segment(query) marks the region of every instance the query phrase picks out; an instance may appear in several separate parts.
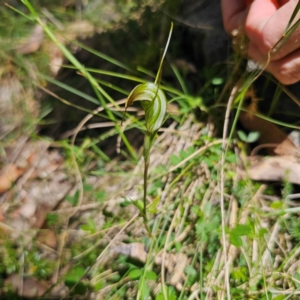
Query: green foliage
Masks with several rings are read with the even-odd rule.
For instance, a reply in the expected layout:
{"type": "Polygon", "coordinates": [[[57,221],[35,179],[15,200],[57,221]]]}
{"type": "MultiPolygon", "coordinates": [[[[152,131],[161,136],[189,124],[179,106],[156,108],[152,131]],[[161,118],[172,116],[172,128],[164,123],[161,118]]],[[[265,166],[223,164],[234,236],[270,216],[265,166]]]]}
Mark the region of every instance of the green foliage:
{"type": "Polygon", "coordinates": [[[59,219],[59,215],[56,213],[47,213],[46,218],[46,219],[48,226],[52,226],[56,224],[57,224],[57,223],[59,219]]]}
{"type": "Polygon", "coordinates": [[[135,280],[135,279],[139,279],[143,273],[143,270],[141,269],[136,269],[138,268],[131,270],[128,275],[129,275],[130,279],[135,280]]]}
{"type": "Polygon", "coordinates": [[[8,239],[4,237],[4,243],[3,247],[1,247],[0,251],[1,255],[0,266],[0,271],[1,273],[5,272],[8,274],[12,274],[18,271],[18,265],[19,267],[18,261],[18,257],[16,249],[14,247],[13,243],[8,239]]]}
{"type": "Polygon", "coordinates": [[[248,143],[252,143],[257,141],[259,137],[260,134],[257,131],[251,132],[247,135],[246,134],[244,131],[240,130],[237,131],[238,137],[239,137],[241,141],[248,143]]]}
{"type": "Polygon", "coordinates": [[[74,195],[72,196],[68,195],[66,198],[66,202],[67,201],[73,205],[71,206],[77,206],[79,198],[79,191],[76,191],[74,195]]]}
{"type": "MultiPolygon", "coordinates": [[[[220,209],[220,160],[222,149],[220,143],[211,145],[215,140],[205,134],[209,131],[203,128],[199,140],[194,140],[183,150],[177,151],[175,146],[174,154],[164,160],[165,165],[156,166],[150,178],[144,172],[144,198],[140,194],[140,183],[136,181],[142,172],[134,173],[132,182],[138,193],[138,200],[132,201],[126,196],[128,175],[133,169],[132,160],[123,161],[126,156],[123,143],[136,164],[136,153],[120,127],[121,112],[113,97],[105,89],[111,90],[121,95],[127,94],[127,86],[112,84],[111,77],[127,82],[134,81],[137,85],[128,96],[126,109],[135,101],[140,101],[145,113],[145,122],[132,117],[132,122],[126,129],[138,128],[145,133],[144,154],[147,170],[150,160],[150,153],[158,131],[166,119],[167,98],[179,105],[179,114],[170,117],[177,122],[174,135],[180,134],[177,130],[196,109],[204,113],[212,113],[206,104],[217,98],[222,88],[227,82],[223,74],[208,74],[209,70],[199,70],[207,83],[201,88],[199,93],[191,93],[189,81],[184,73],[170,65],[182,92],[160,80],[164,53],[155,81],[149,83],[152,73],[146,69],[147,81],[137,72],[124,63],[97,51],[75,42],[76,47],[81,47],[117,68],[118,72],[87,68],[81,64],[67,47],[59,43],[52,26],[40,19],[39,6],[23,0],[30,12],[28,18],[40,24],[53,42],[57,44],[74,69],[90,83],[94,94],[89,95],[81,91],[81,87],[75,87],[48,76],[44,70],[37,72],[38,78],[63,89],[80,98],[83,103],[75,108],[90,113],[87,104],[102,105],[103,113],[97,113],[97,118],[104,118],[113,123],[112,129],[95,137],[84,135],[73,144],[68,139],[53,142],[53,146],[60,147],[65,159],[65,166],[70,172],[70,177],[80,175],[72,194],[63,199],[70,204],[75,215],[65,217],[64,212],[47,213],[45,224],[52,228],[61,236],[68,235],[54,252],[59,258],[59,266],[42,255],[34,240],[27,244],[22,241],[11,242],[6,236],[1,236],[0,273],[7,275],[19,273],[29,274],[39,279],[48,280],[55,273],[62,270],[69,270],[62,278],[57,279],[69,288],[70,297],[105,291],[104,299],[189,299],[195,290],[200,292],[195,297],[205,299],[210,291],[214,298],[224,288],[224,263],[221,258],[223,243],[221,238],[222,220],[220,209]],[[162,277],[162,265],[157,263],[163,254],[175,256],[175,265],[180,254],[187,255],[188,262],[178,283],[184,285],[180,292],[168,281],[174,272],[171,265],[165,266],[165,283],[162,277]],[[115,162],[101,147],[101,142],[118,135],[122,138],[120,151],[124,155],[115,162]],[[131,249],[115,258],[116,245],[129,244],[145,244],[146,262],[131,249]],[[132,219],[135,212],[129,204],[136,205],[150,235],[145,234],[138,219],[132,219]],[[109,177],[108,181],[95,187],[87,181],[90,175],[102,178],[109,177]],[[82,213],[76,209],[82,199],[88,209],[82,213]],[[109,189],[114,185],[119,185],[116,192],[109,189]],[[151,213],[151,220],[147,220],[146,213],[151,213]],[[207,146],[201,153],[197,152],[199,148],[207,146]],[[97,208],[90,210],[89,203],[97,208]],[[148,200],[152,201],[146,212],[148,200]],[[161,284],[160,289],[153,288],[161,284]]],[[[285,214],[284,208],[293,188],[288,182],[284,183],[280,200],[268,204],[264,198],[257,202],[257,192],[261,186],[236,176],[238,156],[227,149],[225,156],[224,172],[225,212],[226,233],[230,244],[240,248],[229,267],[232,299],[286,299],[281,295],[275,296],[268,292],[273,286],[299,289],[299,277],[298,270],[291,274],[284,269],[292,270],[290,262],[297,264],[296,255],[300,236],[298,214],[285,214]],[[268,244],[275,222],[280,223],[280,230],[276,236],[275,252],[268,244]],[[263,258],[266,251],[271,258],[271,262],[279,260],[279,267],[270,264],[265,267],[263,258]],[[236,206],[235,227],[229,229],[234,204],[236,206]],[[278,218],[266,214],[269,209],[282,212],[278,218]],[[243,215],[247,213],[247,224],[238,224],[243,215]],[[292,251],[287,251],[281,242],[288,233],[285,243],[292,251]],[[250,259],[256,255],[256,262],[250,259]]],[[[245,133],[239,130],[238,135],[243,142],[254,143],[259,137],[256,132],[245,133]]],[[[11,26],[3,36],[22,36],[26,21],[18,22],[19,27],[13,30],[11,26]]],[[[128,1],[121,7],[128,13],[138,11],[141,1],[128,1]]],[[[143,55],[157,58],[158,52],[151,45],[143,55]]],[[[235,103],[241,103],[245,89],[243,85],[235,103]]],[[[25,77],[25,69],[21,63],[19,72],[25,77]]],[[[138,47],[138,43],[128,42],[128,47],[138,47]]],[[[265,194],[273,195],[276,191],[269,189],[265,194]]],[[[55,17],[60,19],[60,12],[54,12],[55,17]]],[[[7,16],[0,21],[6,25],[7,16]]],[[[128,40],[132,38],[128,31],[128,40]]],[[[288,28],[287,34],[293,32],[288,28]]],[[[2,279],[0,286],[5,284],[2,279]]],[[[172,147],[173,140],[168,146],[172,147]]]]}
{"type": "Polygon", "coordinates": [[[83,295],[87,292],[88,286],[81,281],[80,282],[81,278],[85,275],[85,270],[81,267],[73,267],[64,277],[64,282],[67,287],[73,291],[73,294],[82,295],[83,295]]]}
{"type": "Polygon", "coordinates": [[[147,132],[152,133],[156,132],[161,127],[165,117],[167,105],[167,101],[164,92],[160,89],[158,85],[154,83],[149,82],[147,83],[141,84],[135,87],[127,98],[125,110],[126,112],[127,107],[131,105],[135,101],[141,101],[141,104],[145,112],[145,120],[146,128],[147,132]]]}
{"type": "Polygon", "coordinates": [[[133,202],[140,211],[143,218],[145,226],[150,237],[151,233],[147,223],[148,222],[147,215],[147,201],[146,199],[148,191],[147,187],[148,183],[148,170],[150,162],[150,152],[153,145],[156,134],[162,125],[165,117],[167,106],[167,100],[165,94],[159,86],[159,82],[161,77],[163,63],[170,40],[173,28],[173,24],[172,22],[168,40],[165,49],[164,53],[161,59],[158,71],[154,83],[148,82],[139,85],[134,88],[127,98],[126,101],[124,116],[127,109],[134,101],[140,101],[145,112],[145,121],[146,131],[144,137],[144,146],[143,155],[145,163],[144,164],[144,187],[143,208],[139,202],[133,202]]]}
{"type": "MultiPolygon", "coordinates": [[[[176,291],[174,287],[170,286],[165,286],[167,298],[169,300],[176,300],[177,298],[176,291]]],[[[165,297],[163,293],[161,292],[156,295],[155,300],[165,300],[165,297]]]]}
{"type": "Polygon", "coordinates": [[[170,160],[173,165],[177,165],[178,164],[195,152],[195,148],[194,147],[190,147],[185,151],[180,149],[179,156],[173,154],[170,156],[170,160]]]}
{"type": "Polygon", "coordinates": [[[230,243],[237,247],[241,247],[242,245],[242,241],[241,237],[244,236],[246,236],[250,234],[251,230],[250,226],[241,224],[239,224],[229,231],[229,239],[230,243]]]}
{"type": "Polygon", "coordinates": [[[188,286],[192,286],[196,281],[198,274],[197,270],[196,270],[193,266],[189,265],[185,267],[185,272],[187,276],[187,280],[186,283],[188,286]]]}
{"type": "Polygon", "coordinates": [[[81,228],[82,230],[89,231],[91,235],[92,234],[96,232],[96,226],[94,220],[90,219],[89,218],[87,224],[82,225],[81,228]]]}

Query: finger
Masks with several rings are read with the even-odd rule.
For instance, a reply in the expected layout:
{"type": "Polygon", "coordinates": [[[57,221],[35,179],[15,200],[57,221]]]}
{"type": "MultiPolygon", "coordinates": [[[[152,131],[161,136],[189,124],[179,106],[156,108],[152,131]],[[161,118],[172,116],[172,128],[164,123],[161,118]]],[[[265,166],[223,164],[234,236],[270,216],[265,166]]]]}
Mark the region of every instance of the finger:
{"type": "Polygon", "coordinates": [[[276,5],[272,2],[268,0],[256,0],[251,4],[246,20],[245,27],[246,33],[250,40],[255,40],[253,41],[260,40],[261,38],[261,34],[264,28],[264,27],[269,20],[276,12],[276,5]]]}
{"type": "Polygon", "coordinates": [[[247,8],[246,1],[240,0],[222,0],[222,8],[223,22],[225,30],[229,33],[232,33],[233,30],[238,29],[242,26],[243,26],[246,18],[247,12],[247,8]]]}
{"type": "Polygon", "coordinates": [[[267,69],[282,83],[286,85],[292,84],[297,82],[300,81],[300,50],[298,49],[292,53],[282,59],[274,61],[271,62],[270,65],[267,69]]]}
{"type": "MultiPolygon", "coordinates": [[[[295,8],[297,1],[290,1],[277,10],[275,6],[270,1],[262,0],[257,0],[252,4],[246,20],[245,31],[250,40],[257,44],[260,52],[264,54],[267,54],[283,35],[289,20],[295,8]]],[[[297,29],[293,35],[289,38],[276,54],[272,56],[273,60],[281,59],[285,56],[293,52],[300,47],[300,29],[297,29]]],[[[299,20],[300,15],[295,18],[299,20]]]]}
{"type": "Polygon", "coordinates": [[[261,67],[265,67],[266,70],[272,74],[283,84],[287,85],[295,83],[300,81],[300,49],[297,50],[285,57],[279,60],[274,61],[270,61],[268,65],[266,66],[267,59],[266,56],[259,52],[257,46],[250,44],[248,49],[248,53],[251,58],[258,62],[261,67]]]}

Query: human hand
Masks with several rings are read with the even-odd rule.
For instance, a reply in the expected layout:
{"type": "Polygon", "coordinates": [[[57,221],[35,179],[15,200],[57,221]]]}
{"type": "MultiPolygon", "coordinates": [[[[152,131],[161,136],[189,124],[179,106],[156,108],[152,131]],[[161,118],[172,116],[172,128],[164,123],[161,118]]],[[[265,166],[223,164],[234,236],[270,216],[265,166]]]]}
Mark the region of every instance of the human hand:
{"type": "MultiPolygon", "coordinates": [[[[259,63],[265,62],[267,54],[282,36],[293,12],[298,2],[297,0],[257,0],[253,1],[245,0],[222,0],[222,8],[224,28],[230,35],[235,30],[243,31],[249,40],[248,49],[248,54],[251,58],[259,63]]],[[[272,54],[266,70],[273,74],[282,84],[292,84],[300,81],[300,26],[276,53],[272,54]]],[[[300,19],[300,13],[298,13],[295,20],[300,19]]]]}

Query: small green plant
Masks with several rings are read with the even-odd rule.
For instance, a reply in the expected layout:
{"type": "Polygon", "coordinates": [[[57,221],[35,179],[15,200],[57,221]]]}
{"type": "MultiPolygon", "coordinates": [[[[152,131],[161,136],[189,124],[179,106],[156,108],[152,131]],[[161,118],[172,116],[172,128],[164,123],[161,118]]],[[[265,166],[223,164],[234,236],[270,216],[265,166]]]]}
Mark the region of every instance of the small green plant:
{"type": "Polygon", "coordinates": [[[145,112],[145,123],[146,127],[144,139],[144,149],[143,153],[144,161],[144,183],[143,206],[141,210],[140,204],[137,206],[142,214],[144,221],[145,226],[150,236],[151,236],[151,233],[147,223],[148,223],[147,216],[147,191],[148,175],[148,171],[150,160],[150,152],[154,142],[156,134],[162,125],[164,121],[167,108],[167,100],[165,95],[162,89],[160,88],[159,83],[161,77],[164,58],[165,57],[170,40],[173,28],[173,24],[172,22],[166,46],[162,57],[160,63],[159,67],[154,83],[150,82],[144,83],[137,86],[133,89],[127,98],[123,118],[125,114],[128,107],[135,101],[141,101],[141,104],[145,112]]]}
{"type": "Polygon", "coordinates": [[[246,143],[252,143],[257,141],[259,137],[259,132],[256,131],[252,132],[251,132],[247,135],[244,131],[240,130],[238,132],[237,130],[238,137],[239,135],[240,140],[246,143]]]}

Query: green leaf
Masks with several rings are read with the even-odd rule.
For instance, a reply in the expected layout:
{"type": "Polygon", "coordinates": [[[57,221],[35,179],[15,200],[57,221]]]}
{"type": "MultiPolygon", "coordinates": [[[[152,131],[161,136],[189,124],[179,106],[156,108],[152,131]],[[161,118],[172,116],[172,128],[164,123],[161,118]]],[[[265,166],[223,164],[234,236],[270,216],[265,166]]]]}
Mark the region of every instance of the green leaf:
{"type": "Polygon", "coordinates": [[[200,216],[199,211],[200,213],[200,207],[197,205],[193,205],[191,208],[191,213],[192,211],[195,215],[200,216]]]}
{"type": "Polygon", "coordinates": [[[269,290],[266,295],[265,293],[260,299],[261,300],[272,300],[273,299],[272,294],[269,290]]]}
{"type": "Polygon", "coordinates": [[[229,240],[231,244],[237,247],[243,246],[242,245],[242,238],[241,240],[240,236],[236,235],[231,232],[229,235],[229,240]]]}
{"type": "Polygon", "coordinates": [[[136,269],[138,268],[131,270],[128,275],[129,275],[130,279],[135,280],[135,279],[139,279],[141,276],[143,272],[143,270],[141,269],[136,269]]]}
{"type": "Polygon", "coordinates": [[[96,227],[95,223],[93,219],[88,219],[88,223],[81,226],[81,229],[85,231],[89,231],[92,234],[96,232],[96,227]]]}
{"type": "MultiPolygon", "coordinates": [[[[167,294],[167,300],[174,300],[178,299],[176,293],[175,289],[173,287],[165,286],[165,287],[167,294]]],[[[161,291],[160,293],[156,295],[155,300],[166,300],[163,293],[161,291]]]]}
{"type": "Polygon", "coordinates": [[[188,276],[187,280],[187,284],[190,286],[195,283],[197,276],[198,273],[194,267],[190,265],[189,265],[187,266],[186,266],[184,270],[185,272],[188,276]]]}
{"type": "Polygon", "coordinates": [[[258,237],[262,237],[269,232],[268,231],[266,228],[262,228],[260,229],[259,229],[258,233],[258,237]]]}
{"type": "Polygon", "coordinates": [[[84,275],[85,273],[85,269],[81,267],[77,267],[70,269],[68,273],[64,276],[65,284],[70,287],[71,287],[78,283],[84,275]]]}
{"type": "Polygon", "coordinates": [[[83,186],[83,188],[85,192],[89,192],[94,190],[94,187],[92,185],[84,183],[83,186]]]}
{"type": "Polygon", "coordinates": [[[239,224],[231,230],[231,233],[235,235],[241,236],[245,236],[249,234],[251,231],[251,229],[249,225],[239,224]]]}
{"type": "Polygon", "coordinates": [[[181,158],[173,154],[170,156],[170,161],[172,165],[176,165],[180,163],[182,160],[181,158]]]}
{"type": "Polygon", "coordinates": [[[147,300],[149,299],[150,291],[150,290],[145,282],[144,283],[141,288],[141,295],[140,299],[143,300],[147,300]]]}
{"type": "Polygon", "coordinates": [[[157,274],[153,271],[151,270],[147,270],[145,274],[145,278],[146,278],[150,280],[155,280],[153,281],[157,280],[157,274]]]}
{"type": "Polygon", "coordinates": [[[142,200],[138,200],[136,201],[132,201],[132,204],[136,206],[140,211],[143,211],[144,207],[144,204],[142,200]]]}
{"type": "Polygon", "coordinates": [[[294,280],[295,279],[297,280],[293,282],[295,283],[297,289],[299,289],[300,287],[299,280],[300,282],[300,275],[297,271],[293,276],[294,280]]]}
{"type": "Polygon", "coordinates": [[[248,143],[252,143],[257,141],[260,135],[260,133],[256,131],[252,132],[251,131],[248,135],[247,140],[248,143]]]}
{"type": "Polygon", "coordinates": [[[284,207],[284,202],[282,201],[275,201],[271,203],[270,207],[274,209],[283,209],[284,207]]]}
{"type": "Polygon", "coordinates": [[[47,224],[50,226],[56,224],[58,220],[59,216],[57,213],[48,213],[46,214],[47,224]]]}
{"type": "Polygon", "coordinates": [[[237,133],[240,140],[244,142],[247,142],[247,136],[245,132],[241,130],[238,130],[237,133]]]}
{"type": "Polygon", "coordinates": [[[101,191],[98,191],[94,194],[96,198],[96,201],[102,203],[104,200],[106,196],[106,192],[103,190],[99,190],[101,191]]]}
{"type": "Polygon", "coordinates": [[[235,269],[234,269],[232,274],[234,278],[234,279],[244,281],[242,282],[246,282],[248,279],[248,277],[244,274],[246,274],[246,270],[245,267],[239,267],[235,269]]]}
{"type": "Polygon", "coordinates": [[[230,163],[237,163],[237,157],[235,153],[231,153],[229,152],[226,156],[226,161],[230,163]]]}
{"type": "Polygon", "coordinates": [[[197,276],[197,272],[193,266],[189,265],[187,266],[186,266],[184,270],[187,275],[190,276],[197,276]]]}
{"type": "Polygon", "coordinates": [[[78,204],[79,196],[79,191],[76,191],[74,195],[75,196],[66,196],[66,201],[67,201],[73,205],[74,206],[76,206],[78,204]]]}
{"type": "Polygon", "coordinates": [[[76,95],[93,103],[97,105],[99,105],[99,100],[72,87],[51,77],[41,73],[38,74],[38,75],[45,80],[51,83],[76,95]]]}
{"type": "Polygon", "coordinates": [[[213,78],[212,80],[212,84],[215,85],[219,85],[223,83],[223,78],[213,78]]]}
{"type": "Polygon", "coordinates": [[[157,212],[157,207],[160,201],[160,197],[157,196],[155,199],[148,208],[148,212],[154,214],[158,213],[157,212]]]}

